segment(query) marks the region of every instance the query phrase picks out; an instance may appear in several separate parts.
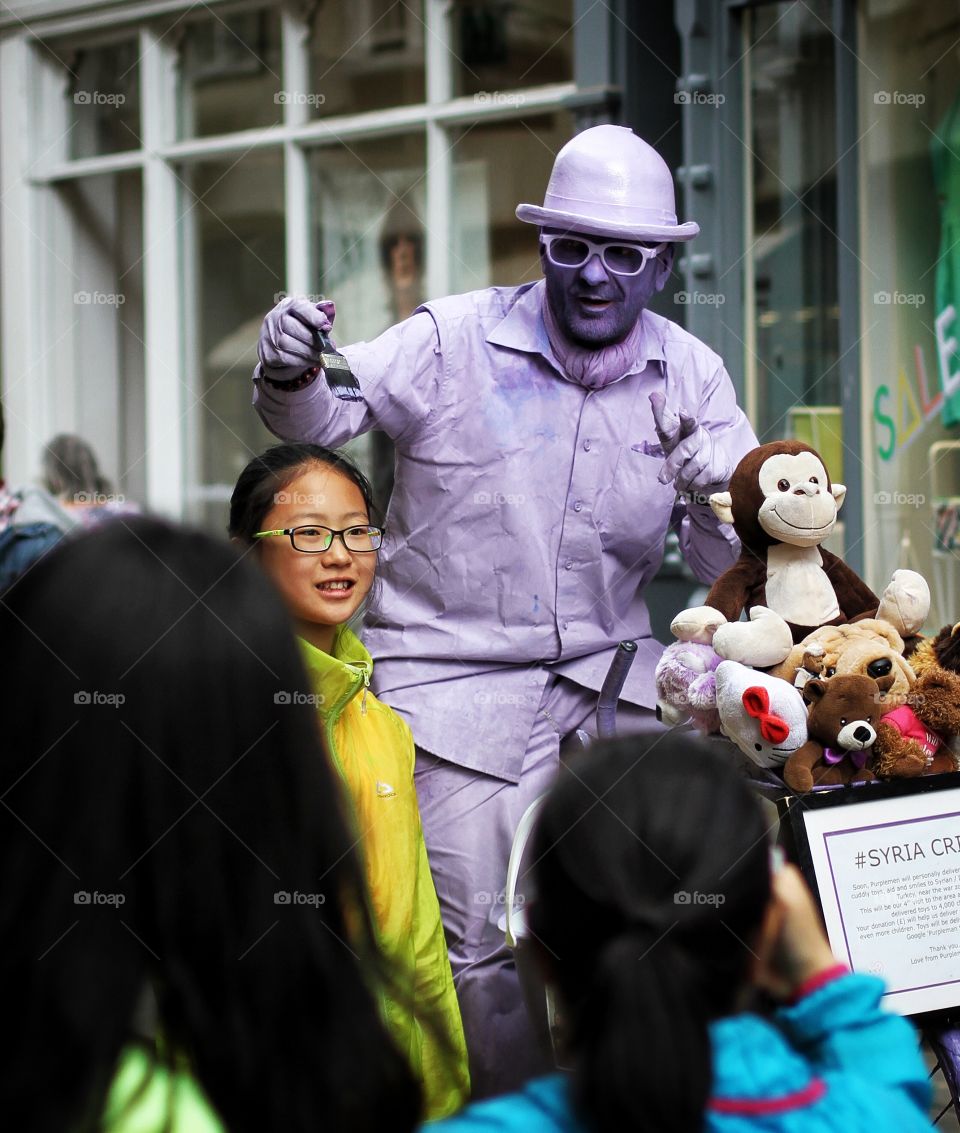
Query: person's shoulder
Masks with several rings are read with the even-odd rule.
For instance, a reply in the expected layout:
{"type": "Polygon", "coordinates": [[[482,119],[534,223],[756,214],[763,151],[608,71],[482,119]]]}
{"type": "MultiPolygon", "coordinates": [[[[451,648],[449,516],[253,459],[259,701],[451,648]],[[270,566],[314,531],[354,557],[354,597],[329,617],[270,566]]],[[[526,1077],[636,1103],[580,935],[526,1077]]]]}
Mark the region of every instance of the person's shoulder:
{"type": "Polygon", "coordinates": [[[63,532],[69,531],[81,526],[80,519],[66,510],[53,496],[40,487],[29,485],[18,490],[15,494],[19,502],[13,522],[20,526],[38,523],[48,524],[63,532]]]}
{"type": "Polygon", "coordinates": [[[505,287],[497,286],[448,296],[421,304],[422,308],[447,322],[452,322],[467,319],[489,319],[498,320],[504,318],[513,308],[536,284],[528,283],[515,286],[505,287]]]}
{"type": "Polygon", "coordinates": [[[520,1092],[473,1103],[453,1117],[425,1127],[423,1133],[523,1133],[534,1129],[539,1133],[583,1133],[583,1127],[572,1111],[566,1079],[560,1073],[530,1081],[520,1092]]]}
{"type": "Polygon", "coordinates": [[[713,372],[724,364],[721,357],[706,344],[672,320],[648,310],[643,315],[648,331],[660,341],[667,363],[684,358],[691,358],[699,365],[713,372]]]}

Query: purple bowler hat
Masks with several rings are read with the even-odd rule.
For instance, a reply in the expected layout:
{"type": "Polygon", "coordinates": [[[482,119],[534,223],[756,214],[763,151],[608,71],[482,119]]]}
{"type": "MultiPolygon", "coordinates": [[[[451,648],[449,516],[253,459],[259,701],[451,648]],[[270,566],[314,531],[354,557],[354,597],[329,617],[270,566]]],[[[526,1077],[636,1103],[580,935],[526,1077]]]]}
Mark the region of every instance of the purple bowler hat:
{"type": "Polygon", "coordinates": [[[652,241],[682,242],[693,239],[700,231],[698,223],[690,221],[678,225],[673,178],[669,168],[657,151],[626,127],[604,124],[587,129],[568,142],[557,154],[542,207],[524,202],[515,209],[518,219],[531,224],[603,237],[645,242],[652,241]]]}

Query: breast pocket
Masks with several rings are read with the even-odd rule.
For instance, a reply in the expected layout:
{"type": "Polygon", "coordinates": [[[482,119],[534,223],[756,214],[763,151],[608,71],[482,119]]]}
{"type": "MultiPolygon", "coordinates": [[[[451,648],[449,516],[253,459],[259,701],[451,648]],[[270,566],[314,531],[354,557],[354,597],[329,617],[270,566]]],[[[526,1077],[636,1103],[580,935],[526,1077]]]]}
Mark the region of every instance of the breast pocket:
{"type": "Polygon", "coordinates": [[[665,459],[658,445],[647,440],[621,446],[610,482],[598,504],[598,528],[603,548],[636,556],[648,550],[652,542],[662,540],[667,529],[677,493],[672,483],[665,485],[659,483],[658,476],[665,459]]]}

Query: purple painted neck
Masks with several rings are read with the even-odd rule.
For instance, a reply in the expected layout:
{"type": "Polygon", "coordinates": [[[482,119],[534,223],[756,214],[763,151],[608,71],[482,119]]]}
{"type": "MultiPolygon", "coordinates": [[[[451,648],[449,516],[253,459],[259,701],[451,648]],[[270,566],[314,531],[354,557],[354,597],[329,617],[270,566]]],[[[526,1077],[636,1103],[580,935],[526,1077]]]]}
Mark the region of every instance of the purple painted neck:
{"type": "Polygon", "coordinates": [[[545,291],[542,306],[542,315],[551,348],[567,379],[588,389],[599,389],[615,382],[624,376],[636,362],[640,354],[643,337],[643,325],[642,314],[636,321],[625,339],[618,343],[596,347],[585,347],[572,342],[566,337],[554,317],[545,291]]]}

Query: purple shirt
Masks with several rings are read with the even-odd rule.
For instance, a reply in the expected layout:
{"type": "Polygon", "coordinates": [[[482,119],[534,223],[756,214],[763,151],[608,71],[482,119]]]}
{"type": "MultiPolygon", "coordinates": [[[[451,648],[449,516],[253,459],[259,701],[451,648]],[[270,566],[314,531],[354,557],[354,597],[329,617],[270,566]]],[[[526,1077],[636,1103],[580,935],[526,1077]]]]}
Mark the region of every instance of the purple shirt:
{"type": "Polygon", "coordinates": [[[514,288],[494,288],[433,301],[371,342],[342,348],[364,391],[365,404],[337,400],[322,380],[289,395],[257,383],[253,401],[266,425],[279,437],[336,446],[375,427],[389,434],[396,447],[396,480],[380,562],[382,597],[368,619],[367,642],[376,662],[377,693],[408,718],[419,746],[459,765],[516,781],[542,692],[552,671],[599,690],[618,640],[638,639],[638,656],[624,691],[625,700],[651,708],[655,702],[653,670],[663,646],[652,640],[643,589],[658,571],[670,522],[680,522],[681,549],[696,575],[707,584],[735,561],[740,547],[731,529],[718,523],[709,507],[677,504],[675,489],[656,480],[664,459],[658,446],[648,394],[665,387],[670,409],[682,408],[722,440],[734,463],[757,444],[720,358],[675,323],[644,311],[641,354],[627,376],[594,392],[564,379],[550,349],[540,310],[544,282],[514,288]]]}

